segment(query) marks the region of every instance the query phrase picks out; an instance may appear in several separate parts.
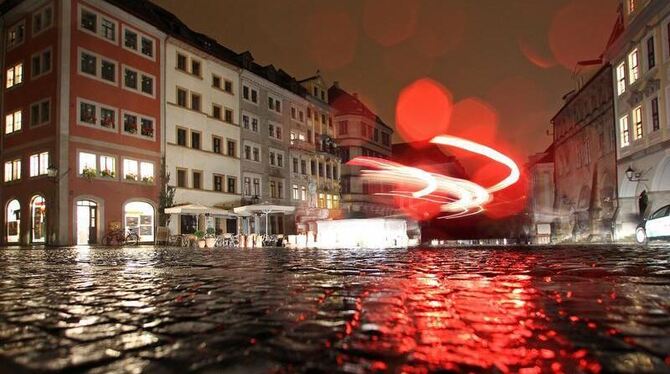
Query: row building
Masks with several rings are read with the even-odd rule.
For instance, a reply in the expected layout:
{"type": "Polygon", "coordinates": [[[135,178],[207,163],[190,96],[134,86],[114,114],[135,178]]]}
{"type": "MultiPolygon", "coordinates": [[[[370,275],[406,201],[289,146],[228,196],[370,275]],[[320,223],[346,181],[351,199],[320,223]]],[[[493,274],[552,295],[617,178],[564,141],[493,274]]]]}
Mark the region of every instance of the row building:
{"type": "Polygon", "coordinates": [[[257,64],[250,52],[236,53],[211,38],[194,31],[169,12],[146,0],[8,0],[0,5],[1,59],[4,85],[0,104],[3,133],[0,149],[4,170],[0,192],[2,228],[1,244],[87,245],[100,243],[105,234],[114,229],[137,232],[142,242],[154,242],[158,226],[168,226],[171,233],[188,233],[211,226],[217,233],[258,232],[289,233],[313,230],[315,220],[343,216],[343,194],[348,197],[349,210],[361,210],[358,196],[365,192],[343,163],[357,155],[390,156],[392,131],[372,111],[333,106],[333,99],[343,95],[356,99],[336,86],[330,88],[319,74],[300,80],[273,66],[257,64]],[[223,214],[163,214],[165,207],[207,207],[223,213],[239,206],[260,203],[297,207],[293,215],[271,214],[240,217],[223,214]],[[338,132],[336,123],[351,121],[351,133],[338,132]],[[346,174],[346,188],[339,183],[346,174]]]}

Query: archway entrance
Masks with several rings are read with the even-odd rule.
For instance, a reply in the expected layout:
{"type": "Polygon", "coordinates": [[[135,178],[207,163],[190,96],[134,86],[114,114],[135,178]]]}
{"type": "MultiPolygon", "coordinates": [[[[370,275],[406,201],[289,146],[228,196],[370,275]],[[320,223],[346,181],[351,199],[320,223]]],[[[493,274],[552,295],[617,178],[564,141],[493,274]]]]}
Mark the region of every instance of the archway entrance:
{"type": "Polygon", "coordinates": [[[125,232],[128,233],[133,232],[139,235],[140,242],[154,242],[154,209],[151,204],[144,202],[129,202],[124,207],[124,214],[125,232]]]}
{"type": "Polygon", "coordinates": [[[38,195],[32,198],[31,205],[31,220],[32,224],[31,231],[31,241],[34,243],[46,243],[46,201],[43,196],[38,195]]]}
{"type": "Polygon", "coordinates": [[[7,235],[6,239],[8,243],[19,243],[20,239],[20,219],[21,221],[20,203],[16,200],[11,200],[7,205],[6,213],[7,235]]]}
{"type": "Polygon", "coordinates": [[[76,241],[77,245],[86,245],[97,243],[98,211],[97,203],[89,200],[80,200],[76,202],[76,241]]]}

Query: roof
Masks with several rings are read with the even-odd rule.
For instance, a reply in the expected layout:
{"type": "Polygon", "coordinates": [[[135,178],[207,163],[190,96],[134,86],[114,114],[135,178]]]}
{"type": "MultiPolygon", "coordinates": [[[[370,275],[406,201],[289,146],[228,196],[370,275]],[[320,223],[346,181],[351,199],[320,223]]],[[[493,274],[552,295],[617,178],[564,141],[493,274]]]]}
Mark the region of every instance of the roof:
{"type": "Polygon", "coordinates": [[[331,106],[340,113],[345,114],[350,114],[361,115],[375,121],[393,132],[394,130],[385,123],[378,115],[373,112],[361,101],[356,96],[351,94],[339,87],[338,83],[334,83],[328,90],[328,99],[331,106]]]}

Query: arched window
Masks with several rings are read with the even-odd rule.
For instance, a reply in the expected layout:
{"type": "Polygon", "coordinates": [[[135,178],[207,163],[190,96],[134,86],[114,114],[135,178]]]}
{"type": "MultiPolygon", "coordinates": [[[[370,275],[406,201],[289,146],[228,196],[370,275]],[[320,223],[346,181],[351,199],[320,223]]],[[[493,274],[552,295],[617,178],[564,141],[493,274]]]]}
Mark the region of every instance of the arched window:
{"type": "Polygon", "coordinates": [[[154,242],[154,209],[151,204],[144,202],[128,202],[124,208],[124,215],[125,229],[126,233],[134,232],[139,235],[140,242],[154,242]]]}
{"type": "Polygon", "coordinates": [[[7,205],[6,215],[7,235],[7,243],[18,243],[20,239],[20,221],[21,217],[20,204],[18,200],[11,200],[7,205]]]}
{"type": "Polygon", "coordinates": [[[33,197],[31,201],[31,218],[32,226],[31,241],[34,243],[45,243],[46,239],[46,200],[42,196],[38,195],[33,197]]]}

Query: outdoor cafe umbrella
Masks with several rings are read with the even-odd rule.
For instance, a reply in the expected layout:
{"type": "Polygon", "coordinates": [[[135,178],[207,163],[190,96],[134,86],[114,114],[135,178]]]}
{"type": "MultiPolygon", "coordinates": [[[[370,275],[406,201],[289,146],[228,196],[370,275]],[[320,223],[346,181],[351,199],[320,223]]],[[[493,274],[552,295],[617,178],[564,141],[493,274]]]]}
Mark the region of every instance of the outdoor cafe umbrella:
{"type": "Polygon", "coordinates": [[[225,216],[236,216],[235,214],[229,211],[220,208],[210,207],[199,204],[186,204],[184,205],[176,206],[164,209],[166,214],[188,214],[196,216],[196,226],[199,219],[199,214],[205,214],[225,216]]]}
{"type": "Polygon", "coordinates": [[[295,212],[295,206],[290,206],[276,205],[267,202],[259,204],[247,205],[239,207],[233,209],[234,213],[239,214],[248,214],[261,213],[266,215],[266,229],[265,233],[268,234],[268,215],[272,213],[278,213],[289,214],[295,212]]]}

